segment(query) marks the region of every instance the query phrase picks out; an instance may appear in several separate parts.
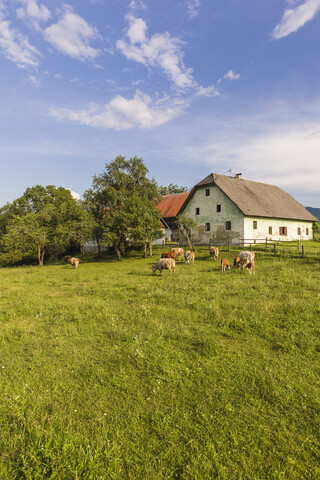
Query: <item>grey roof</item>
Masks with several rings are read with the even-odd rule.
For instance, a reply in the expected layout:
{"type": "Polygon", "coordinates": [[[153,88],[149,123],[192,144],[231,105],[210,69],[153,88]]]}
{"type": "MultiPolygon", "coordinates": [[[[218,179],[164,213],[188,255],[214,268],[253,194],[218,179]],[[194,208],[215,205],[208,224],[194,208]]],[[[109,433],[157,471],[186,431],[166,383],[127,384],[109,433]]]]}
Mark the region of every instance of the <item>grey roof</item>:
{"type": "Polygon", "coordinates": [[[290,195],[276,186],[268,184],[252,181],[212,173],[195,185],[184,205],[183,208],[192,196],[195,190],[199,187],[213,184],[218,186],[241,211],[247,216],[267,217],[288,219],[310,221],[317,221],[317,218],[313,215],[290,195]]]}

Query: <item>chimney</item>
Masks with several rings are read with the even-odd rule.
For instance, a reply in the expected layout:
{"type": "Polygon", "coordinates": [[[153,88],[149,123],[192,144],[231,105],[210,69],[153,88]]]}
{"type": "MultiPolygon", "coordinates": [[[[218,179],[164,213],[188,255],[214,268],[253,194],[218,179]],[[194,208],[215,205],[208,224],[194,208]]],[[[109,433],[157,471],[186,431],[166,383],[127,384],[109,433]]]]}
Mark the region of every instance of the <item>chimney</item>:
{"type": "Polygon", "coordinates": [[[242,179],[242,173],[238,173],[234,175],[236,176],[234,178],[238,179],[242,179]]]}

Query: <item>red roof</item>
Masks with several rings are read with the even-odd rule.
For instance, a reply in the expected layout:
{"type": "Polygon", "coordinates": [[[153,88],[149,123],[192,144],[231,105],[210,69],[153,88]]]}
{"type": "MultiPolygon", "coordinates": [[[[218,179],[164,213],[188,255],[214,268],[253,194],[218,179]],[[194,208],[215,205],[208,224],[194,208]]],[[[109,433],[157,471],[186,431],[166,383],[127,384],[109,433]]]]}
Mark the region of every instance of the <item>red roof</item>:
{"type": "Polygon", "coordinates": [[[161,200],[156,207],[160,210],[162,218],[171,217],[176,217],[181,207],[187,199],[189,192],[185,192],[181,193],[161,196],[161,200]]]}

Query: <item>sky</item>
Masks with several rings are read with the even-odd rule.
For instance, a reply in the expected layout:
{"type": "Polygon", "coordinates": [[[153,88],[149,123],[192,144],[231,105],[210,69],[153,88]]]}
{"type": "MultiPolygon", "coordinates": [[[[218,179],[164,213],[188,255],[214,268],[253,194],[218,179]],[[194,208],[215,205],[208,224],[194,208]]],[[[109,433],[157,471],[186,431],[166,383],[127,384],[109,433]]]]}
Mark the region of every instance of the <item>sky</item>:
{"type": "Polygon", "coordinates": [[[101,174],[107,164],[119,155],[143,158],[149,173],[161,185],[177,184],[191,188],[210,173],[229,174],[242,173],[244,179],[274,184],[285,190],[306,206],[320,207],[320,0],[0,0],[0,206],[21,196],[26,188],[39,184],[61,186],[81,194],[92,185],[92,176],[101,174]]]}

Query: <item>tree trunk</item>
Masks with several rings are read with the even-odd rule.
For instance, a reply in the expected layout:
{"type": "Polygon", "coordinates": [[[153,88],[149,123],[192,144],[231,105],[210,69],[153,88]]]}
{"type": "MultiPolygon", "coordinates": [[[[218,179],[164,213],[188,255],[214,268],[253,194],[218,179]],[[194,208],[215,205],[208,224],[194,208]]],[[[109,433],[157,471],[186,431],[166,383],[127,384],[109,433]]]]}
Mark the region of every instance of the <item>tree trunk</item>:
{"type": "Polygon", "coordinates": [[[82,244],[81,247],[82,258],[84,259],[85,257],[85,251],[84,244],[82,244]]]}
{"type": "Polygon", "coordinates": [[[41,249],[38,245],[38,260],[39,266],[43,266],[44,260],[45,251],[44,249],[41,253],[41,249]]]}
{"type": "Polygon", "coordinates": [[[98,239],[95,240],[97,240],[98,252],[97,254],[99,258],[101,255],[101,245],[98,239]]]}
{"type": "Polygon", "coordinates": [[[143,257],[146,258],[147,244],[148,243],[144,242],[143,247],[143,257]]]}
{"type": "Polygon", "coordinates": [[[150,239],[149,242],[149,256],[152,257],[152,239],[150,239]]]}
{"type": "Polygon", "coordinates": [[[122,259],[121,254],[119,247],[119,243],[120,242],[116,241],[114,243],[114,248],[119,261],[123,260],[122,259]]]}
{"type": "Polygon", "coordinates": [[[187,241],[190,249],[191,250],[193,251],[193,245],[191,241],[191,235],[189,232],[186,236],[187,241]]]}

